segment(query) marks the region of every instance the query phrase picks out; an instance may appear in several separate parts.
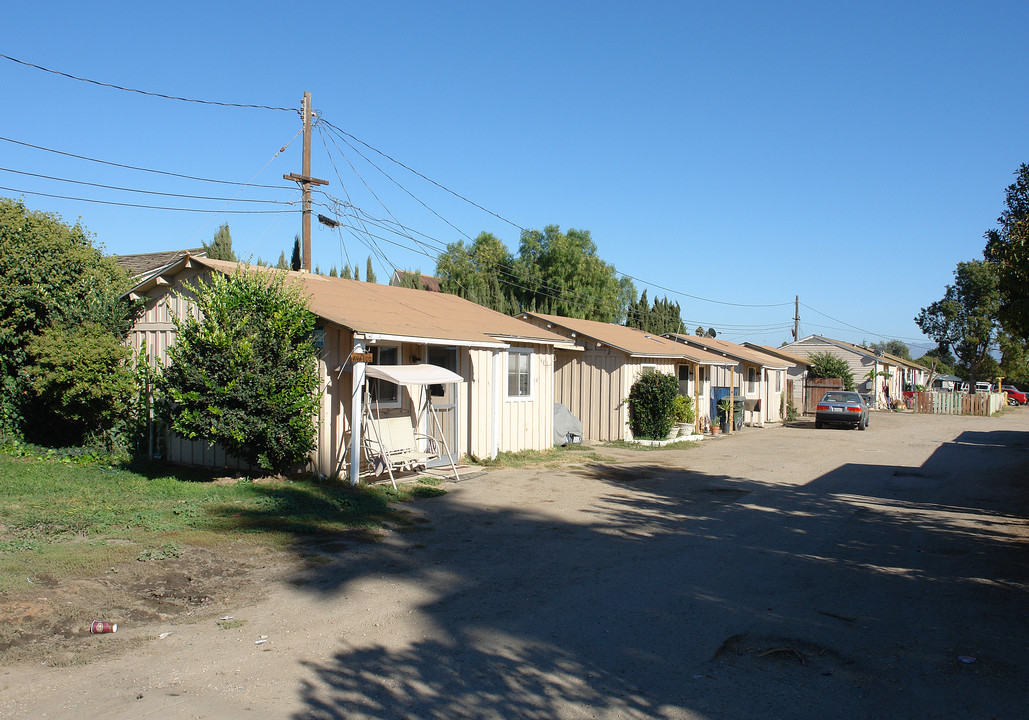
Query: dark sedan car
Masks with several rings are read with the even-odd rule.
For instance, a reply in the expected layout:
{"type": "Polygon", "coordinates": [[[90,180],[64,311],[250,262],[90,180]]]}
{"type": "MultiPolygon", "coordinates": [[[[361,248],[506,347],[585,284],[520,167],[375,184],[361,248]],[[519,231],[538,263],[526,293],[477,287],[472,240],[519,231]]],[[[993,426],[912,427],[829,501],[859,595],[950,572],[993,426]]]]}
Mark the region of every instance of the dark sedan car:
{"type": "Polygon", "coordinates": [[[816,428],[821,429],[826,424],[846,424],[856,427],[860,430],[865,430],[869,423],[869,415],[868,408],[861,397],[857,392],[845,391],[828,391],[816,407],[816,428]]]}

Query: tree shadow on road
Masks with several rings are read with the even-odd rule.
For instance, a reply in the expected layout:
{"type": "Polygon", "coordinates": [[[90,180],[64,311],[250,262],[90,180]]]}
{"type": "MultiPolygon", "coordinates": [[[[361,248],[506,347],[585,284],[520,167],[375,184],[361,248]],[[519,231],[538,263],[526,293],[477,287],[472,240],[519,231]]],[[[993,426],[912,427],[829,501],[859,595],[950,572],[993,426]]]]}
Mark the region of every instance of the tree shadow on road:
{"type": "Polygon", "coordinates": [[[344,638],[332,658],[302,662],[299,695],[305,708],[295,718],[612,717],[811,717],[933,716],[927,708],[1003,717],[1018,704],[1017,669],[1029,661],[1027,631],[1020,620],[1029,592],[1024,520],[1029,513],[1029,496],[1011,492],[1012,477],[970,489],[964,474],[969,454],[981,472],[1027,464],[1019,449],[980,458],[981,448],[1024,441],[1024,434],[993,436],[965,435],[941,448],[921,467],[845,464],[804,486],[777,485],[654,463],[594,466],[551,473],[546,482],[560,483],[564,471],[594,478],[598,489],[579,516],[562,522],[537,505],[491,508],[464,506],[451,496],[422,503],[430,528],[333,557],[294,578],[297,586],[343,603],[378,592],[375,601],[391,607],[391,586],[417,586],[420,637],[383,643],[369,626],[366,638],[344,638]],[[978,657],[977,665],[962,666],[956,657],[978,657]]]}

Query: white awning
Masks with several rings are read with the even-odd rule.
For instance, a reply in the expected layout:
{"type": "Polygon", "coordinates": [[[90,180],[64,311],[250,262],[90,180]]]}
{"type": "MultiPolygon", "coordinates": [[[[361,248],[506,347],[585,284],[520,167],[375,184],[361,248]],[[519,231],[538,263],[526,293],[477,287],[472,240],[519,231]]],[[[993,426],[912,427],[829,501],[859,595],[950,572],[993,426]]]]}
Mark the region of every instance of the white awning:
{"type": "Polygon", "coordinates": [[[463,377],[445,368],[429,364],[393,365],[374,365],[368,364],[365,369],[367,378],[376,378],[402,385],[420,385],[462,383],[466,382],[463,377]]]}

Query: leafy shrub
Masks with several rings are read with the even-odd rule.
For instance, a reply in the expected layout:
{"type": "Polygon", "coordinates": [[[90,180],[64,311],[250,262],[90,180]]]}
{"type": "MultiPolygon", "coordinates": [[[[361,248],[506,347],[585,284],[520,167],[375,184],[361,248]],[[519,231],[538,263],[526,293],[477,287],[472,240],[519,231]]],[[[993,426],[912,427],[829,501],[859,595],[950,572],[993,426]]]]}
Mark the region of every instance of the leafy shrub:
{"type": "Polygon", "coordinates": [[[53,326],[73,327],[81,323],[91,322],[101,326],[118,338],[124,338],[130,324],[129,305],[119,297],[128,287],[128,278],[111,257],[103,257],[102,248],[94,246],[92,237],[81,225],[67,226],[57,214],[28,210],[21,201],[0,198],[0,433],[21,434],[24,422],[34,420],[22,402],[28,398],[22,371],[29,362],[29,342],[53,326]]]}
{"type": "Polygon", "coordinates": [[[672,412],[674,422],[681,423],[693,423],[695,419],[695,414],[693,406],[693,400],[691,397],[677,394],[673,400],[672,412]]]}
{"type": "Polygon", "coordinates": [[[855,384],[853,374],[846,361],[826,351],[810,353],[809,359],[812,363],[808,370],[808,376],[812,378],[838,378],[843,380],[845,390],[855,391],[855,384]]]}
{"type": "Polygon", "coordinates": [[[230,278],[217,274],[189,289],[195,293],[200,319],[191,315],[176,319],[177,341],[168,349],[169,364],[157,383],[163,399],[163,412],[172,430],[185,437],[216,442],[232,455],[267,470],[282,472],[303,461],[314,447],[318,384],[317,355],[310,338],[316,321],[298,287],[287,285],[284,273],[249,273],[241,269],[230,278]]]}
{"type": "Polygon", "coordinates": [[[672,412],[674,400],[678,395],[678,381],[673,375],[651,371],[643,373],[632,386],[629,396],[629,423],[632,434],[637,438],[662,439],[668,435],[672,426],[672,412]]]}
{"type": "Polygon", "coordinates": [[[130,352],[111,332],[94,323],[88,323],[72,328],[61,326],[50,327],[30,341],[27,348],[28,363],[21,374],[30,399],[26,438],[53,447],[85,444],[94,444],[111,451],[123,423],[134,388],[131,371],[128,366],[130,352]]]}

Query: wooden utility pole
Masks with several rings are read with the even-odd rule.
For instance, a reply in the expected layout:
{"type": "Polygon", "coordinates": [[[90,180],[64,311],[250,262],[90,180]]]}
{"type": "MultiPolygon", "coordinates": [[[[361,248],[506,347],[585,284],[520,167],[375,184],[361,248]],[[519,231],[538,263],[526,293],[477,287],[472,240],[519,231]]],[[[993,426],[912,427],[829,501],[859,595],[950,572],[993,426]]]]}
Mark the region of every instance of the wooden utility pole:
{"type": "Polygon", "coordinates": [[[303,131],[302,168],[302,174],[292,173],[283,175],[284,179],[295,181],[301,185],[302,191],[302,269],[311,272],[311,198],[310,189],[311,185],[329,185],[328,181],[311,177],[310,173],[311,131],[311,93],[305,91],[302,104],[303,131]]]}
{"type": "Polygon", "coordinates": [[[798,341],[799,327],[799,296],[795,295],[795,314],[793,327],[792,334],[794,342],[798,341]]]}

